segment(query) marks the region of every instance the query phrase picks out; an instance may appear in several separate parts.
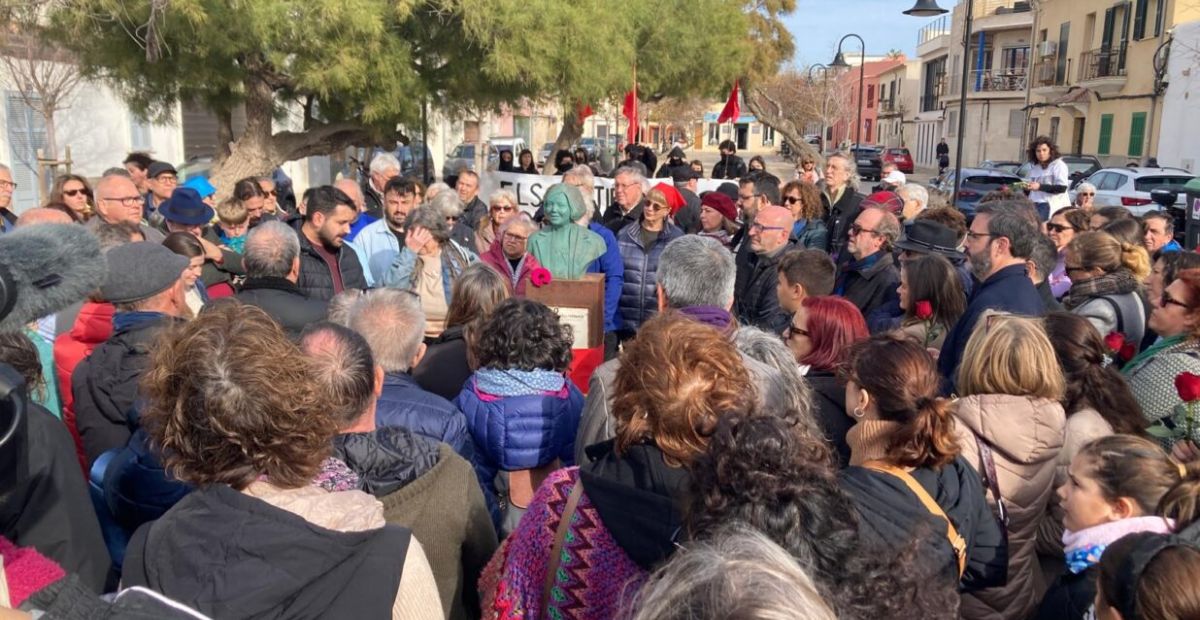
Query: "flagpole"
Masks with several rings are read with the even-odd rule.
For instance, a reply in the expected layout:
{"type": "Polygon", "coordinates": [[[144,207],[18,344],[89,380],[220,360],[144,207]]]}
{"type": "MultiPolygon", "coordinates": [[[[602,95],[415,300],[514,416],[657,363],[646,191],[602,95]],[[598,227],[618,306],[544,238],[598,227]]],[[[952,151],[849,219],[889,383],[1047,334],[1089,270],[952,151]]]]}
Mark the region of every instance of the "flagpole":
{"type": "Polygon", "coordinates": [[[632,139],[628,140],[632,144],[637,144],[640,131],[640,115],[637,88],[637,59],[635,55],[633,66],[633,83],[632,87],[633,97],[632,106],[634,114],[631,120],[633,127],[632,139]]]}

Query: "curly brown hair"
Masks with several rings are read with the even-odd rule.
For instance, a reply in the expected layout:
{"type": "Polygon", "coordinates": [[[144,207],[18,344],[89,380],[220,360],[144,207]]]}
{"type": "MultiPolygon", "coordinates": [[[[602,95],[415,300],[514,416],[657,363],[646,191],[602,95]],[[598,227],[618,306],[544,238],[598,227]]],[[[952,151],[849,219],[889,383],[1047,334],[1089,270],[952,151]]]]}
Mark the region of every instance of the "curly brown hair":
{"type": "Polygon", "coordinates": [[[545,305],[538,302],[520,298],[510,298],[499,303],[479,327],[478,333],[473,337],[472,347],[479,367],[505,370],[512,369],[529,371],[541,369],[565,372],[571,360],[572,328],[561,323],[557,314],[545,305]]]}
{"type": "Polygon", "coordinates": [[[790,192],[797,192],[800,199],[800,205],[799,209],[789,205],[784,205],[795,214],[799,211],[799,219],[823,219],[825,215],[825,210],[820,191],[815,185],[799,181],[791,181],[783,187],[781,194],[786,198],[790,192]]]}
{"type": "Polygon", "coordinates": [[[147,400],[142,422],[162,456],[164,465],[178,480],[199,486],[225,483],[239,490],[265,475],[272,485],[288,489],[308,485],[331,448],[331,439],[339,429],[331,413],[335,405],[319,386],[311,362],[264,311],[256,307],[231,303],[214,303],[194,320],[163,333],[153,350],[149,369],[141,384],[147,400]]]}
{"type": "Polygon", "coordinates": [[[704,450],[719,418],[730,412],[753,412],[756,392],[740,355],[732,342],[715,329],[698,323],[675,312],[666,312],[645,323],[624,351],[615,379],[613,409],[616,420],[616,451],[619,456],[632,445],[652,441],[664,454],[670,465],[687,465],[704,450]]]}

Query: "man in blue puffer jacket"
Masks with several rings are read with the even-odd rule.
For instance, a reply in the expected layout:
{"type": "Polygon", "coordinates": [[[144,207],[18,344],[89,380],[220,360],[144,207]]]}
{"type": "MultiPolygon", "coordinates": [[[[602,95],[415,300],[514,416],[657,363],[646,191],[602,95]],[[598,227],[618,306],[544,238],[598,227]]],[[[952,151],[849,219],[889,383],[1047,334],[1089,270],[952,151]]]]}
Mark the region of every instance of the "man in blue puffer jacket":
{"type": "Polygon", "coordinates": [[[461,456],[470,462],[475,463],[475,447],[467,431],[466,418],[453,404],[441,397],[421,389],[409,372],[426,352],[423,340],[425,317],[418,298],[408,292],[392,289],[377,289],[367,293],[353,308],[350,315],[350,326],[367,340],[378,365],[385,370],[384,386],[377,402],[376,423],[378,427],[399,426],[435,441],[447,443],[461,456]]]}
{"type": "Polygon", "coordinates": [[[480,331],[477,353],[479,368],[467,382],[455,402],[462,410],[478,450],[475,467],[501,538],[515,528],[542,475],[560,466],[574,465],[574,443],[584,402],[581,391],[564,376],[571,359],[572,336],[570,329],[562,325],[553,311],[538,302],[522,299],[509,299],[498,305],[480,331]],[[501,476],[508,484],[496,485],[500,472],[510,472],[509,476],[501,476]]]}

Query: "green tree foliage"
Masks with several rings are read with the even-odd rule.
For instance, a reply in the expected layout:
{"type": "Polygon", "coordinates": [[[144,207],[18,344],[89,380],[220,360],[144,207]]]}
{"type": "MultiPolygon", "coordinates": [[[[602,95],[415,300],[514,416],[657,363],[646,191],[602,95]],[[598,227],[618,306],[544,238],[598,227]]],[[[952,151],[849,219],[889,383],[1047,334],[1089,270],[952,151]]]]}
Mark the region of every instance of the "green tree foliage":
{"type": "Polygon", "coordinates": [[[612,101],[630,88],[635,62],[641,97],[717,95],[735,78],[750,71],[770,73],[780,58],[790,54],[790,36],[779,50],[764,52],[758,43],[769,38],[777,43],[786,33],[776,20],[795,0],[763,0],[750,5],[738,0],[406,0],[59,0],[51,16],[53,37],[79,56],[84,74],[111,82],[136,112],[151,118],[167,115],[181,99],[199,101],[217,114],[225,134],[231,139],[231,110],[239,104],[246,106],[247,129],[227,153],[220,153],[214,175],[220,181],[265,172],[285,161],[347,147],[395,140],[397,126],[416,124],[422,100],[449,109],[490,108],[527,99],[560,101],[570,111],[576,102],[612,101]],[[304,110],[303,130],[273,132],[271,123],[287,110],[304,110]]]}

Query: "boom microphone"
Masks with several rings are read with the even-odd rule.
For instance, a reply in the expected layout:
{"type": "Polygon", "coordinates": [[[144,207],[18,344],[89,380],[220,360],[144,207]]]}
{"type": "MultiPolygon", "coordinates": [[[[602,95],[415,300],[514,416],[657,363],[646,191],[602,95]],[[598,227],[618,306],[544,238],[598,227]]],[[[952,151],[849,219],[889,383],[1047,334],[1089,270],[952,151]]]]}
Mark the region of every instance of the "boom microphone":
{"type": "Polygon", "coordinates": [[[67,224],[37,224],[19,228],[0,236],[0,332],[13,332],[32,321],[51,314],[85,298],[102,284],[107,272],[107,266],[96,237],[82,226],[67,224]]]}

